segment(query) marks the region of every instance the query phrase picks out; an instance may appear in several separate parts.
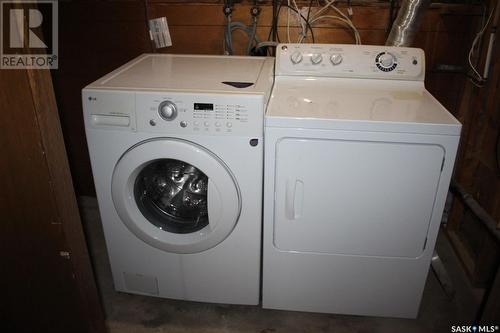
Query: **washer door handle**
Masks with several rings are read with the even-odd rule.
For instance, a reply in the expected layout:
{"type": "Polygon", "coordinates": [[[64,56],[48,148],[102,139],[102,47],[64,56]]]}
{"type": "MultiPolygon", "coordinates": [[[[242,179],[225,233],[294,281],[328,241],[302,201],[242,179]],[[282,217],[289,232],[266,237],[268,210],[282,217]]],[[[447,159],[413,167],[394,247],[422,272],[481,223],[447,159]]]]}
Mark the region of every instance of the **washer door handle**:
{"type": "Polygon", "coordinates": [[[289,179],[286,184],[285,207],[285,213],[286,217],[290,220],[294,220],[298,219],[302,217],[303,201],[304,182],[301,180],[296,178],[294,179],[289,179]]]}
{"type": "Polygon", "coordinates": [[[212,232],[216,228],[217,222],[221,219],[222,205],[221,195],[218,188],[213,181],[209,178],[208,184],[207,195],[207,200],[208,226],[212,232]]]}

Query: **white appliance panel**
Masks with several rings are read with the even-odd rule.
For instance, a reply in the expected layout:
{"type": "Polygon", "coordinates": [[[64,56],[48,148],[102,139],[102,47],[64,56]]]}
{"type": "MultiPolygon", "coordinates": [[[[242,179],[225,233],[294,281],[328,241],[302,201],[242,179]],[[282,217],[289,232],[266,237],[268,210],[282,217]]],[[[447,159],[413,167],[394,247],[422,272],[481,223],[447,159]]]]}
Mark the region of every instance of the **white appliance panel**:
{"type": "Polygon", "coordinates": [[[306,121],[309,128],[342,129],[359,129],[361,125],[367,130],[440,134],[448,133],[452,135],[460,134],[460,127],[457,121],[425,88],[422,82],[413,82],[386,80],[369,80],[337,78],[278,77],[266,115],[266,122],[267,126],[290,127],[304,127],[306,121]]]}
{"type": "MultiPolygon", "coordinates": [[[[269,58],[263,59],[236,57],[163,55],[142,55],[83,89],[82,94],[85,126],[94,180],[115,289],[119,291],[176,299],[233,304],[259,304],[260,278],[263,141],[263,115],[272,84],[273,61],[269,58]],[[152,176],[162,174],[146,166],[168,159],[190,164],[181,174],[189,178],[200,173],[188,169],[195,167],[209,178],[207,187],[207,200],[208,224],[184,233],[167,225],[159,225],[143,210],[137,209],[144,186],[135,191],[134,178],[147,170],[140,182],[146,185],[145,178],[162,180],[152,176]],[[238,73],[243,75],[241,79],[256,80],[252,86],[243,89],[214,83],[227,79],[236,79],[238,73]],[[220,127],[221,131],[216,131],[217,111],[219,105],[230,106],[224,120],[234,120],[233,126],[220,127]],[[201,114],[209,125],[208,130],[195,130],[194,121],[201,114]],[[236,118],[236,105],[243,105],[248,116],[236,118]],[[148,237],[140,236],[129,228],[131,224],[149,233],[148,237]],[[115,172],[117,189],[113,194],[113,176],[115,172]],[[203,71],[216,75],[211,78],[203,75],[203,71]],[[217,64],[213,69],[208,64],[217,64]]],[[[193,187],[182,197],[195,204],[196,196],[190,196],[197,187],[193,187]]],[[[176,183],[175,168],[165,171],[176,183]]]]}
{"type": "Polygon", "coordinates": [[[192,55],[164,54],[145,54],[138,57],[93,83],[88,87],[103,89],[146,91],[169,91],[188,92],[195,91],[205,93],[244,94],[268,94],[273,82],[273,62],[271,58],[259,57],[192,55]]]}
{"type": "Polygon", "coordinates": [[[84,114],[87,126],[95,128],[160,133],[164,135],[214,135],[233,136],[237,135],[263,137],[263,116],[262,111],[266,104],[265,95],[227,95],[173,92],[145,92],[137,93],[110,91],[104,91],[96,89],[86,89],[88,95],[84,101],[85,106],[91,110],[84,114]],[[159,109],[162,102],[169,102],[174,104],[177,112],[175,118],[171,120],[165,120],[160,116],[159,109]]]}
{"type": "Polygon", "coordinates": [[[425,246],[427,234],[444,157],[442,146],[434,145],[382,142],[284,138],[277,143],[276,151],[275,192],[276,198],[274,224],[274,244],[279,250],[288,251],[354,255],[415,258],[421,255],[425,246]]]}
{"type": "Polygon", "coordinates": [[[141,93],[136,95],[137,125],[140,131],[175,134],[223,135],[228,136],[240,135],[249,136],[262,136],[263,130],[263,117],[262,110],[265,103],[263,95],[224,95],[166,92],[164,93],[141,93]],[[158,107],[164,101],[171,101],[176,105],[178,113],[176,118],[171,121],[166,121],[159,116],[158,107]]]}
{"type": "Polygon", "coordinates": [[[282,44],[277,46],[276,78],[265,121],[264,213],[262,303],[264,308],[346,314],[416,318],[439,228],[460,136],[461,125],[424,87],[425,59],[422,50],[384,46],[310,44],[282,44]]]}
{"type": "Polygon", "coordinates": [[[423,50],[416,48],[381,46],[365,45],[361,46],[349,44],[282,44],[277,48],[276,75],[281,76],[343,77],[392,80],[421,81],[425,74],[425,56],[423,50]],[[319,59],[319,62],[313,61],[313,58],[319,59]]]}

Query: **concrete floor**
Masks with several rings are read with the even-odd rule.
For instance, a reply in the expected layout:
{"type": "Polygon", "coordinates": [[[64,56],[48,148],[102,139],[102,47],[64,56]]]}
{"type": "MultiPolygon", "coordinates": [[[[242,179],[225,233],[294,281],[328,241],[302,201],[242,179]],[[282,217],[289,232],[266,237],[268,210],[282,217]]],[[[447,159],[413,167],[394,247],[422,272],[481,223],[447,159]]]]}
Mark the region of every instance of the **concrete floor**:
{"type": "Polygon", "coordinates": [[[439,235],[437,249],[456,287],[456,296],[451,300],[447,298],[434,274],[429,274],[418,318],[413,320],[296,312],[262,309],[257,306],[243,306],[210,304],[164,299],[114,292],[113,285],[96,199],[83,196],[80,200],[80,206],[95,271],[105,311],[109,332],[133,333],[167,332],[172,333],[201,332],[205,333],[218,332],[286,333],[347,332],[373,332],[451,332],[451,325],[471,325],[482,292],[471,287],[445,236],[439,235]]]}

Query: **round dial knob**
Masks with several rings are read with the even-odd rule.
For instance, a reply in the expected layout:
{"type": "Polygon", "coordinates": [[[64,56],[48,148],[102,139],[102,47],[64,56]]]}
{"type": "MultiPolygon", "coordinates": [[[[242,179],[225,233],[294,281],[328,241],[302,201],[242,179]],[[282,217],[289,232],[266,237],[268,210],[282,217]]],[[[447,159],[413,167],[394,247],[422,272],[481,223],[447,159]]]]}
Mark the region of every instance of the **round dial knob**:
{"type": "Polygon", "coordinates": [[[392,66],[394,64],[395,60],[394,56],[388,53],[386,53],[379,56],[379,62],[382,66],[387,68],[392,66]]]}
{"type": "Polygon", "coordinates": [[[398,66],[396,57],[392,54],[387,52],[380,52],[376,57],[375,61],[376,65],[380,70],[385,72],[389,72],[393,70],[398,66]]]}
{"type": "Polygon", "coordinates": [[[342,62],[343,58],[341,54],[332,54],[330,58],[331,63],[334,65],[338,65],[342,62]]]}
{"type": "Polygon", "coordinates": [[[311,56],[311,60],[312,64],[318,64],[322,62],[323,58],[321,54],[312,54],[311,56]]]}
{"type": "Polygon", "coordinates": [[[161,102],[158,108],[158,112],[161,118],[167,121],[171,121],[175,119],[177,115],[177,108],[175,104],[173,102],[169,101],[164,101],[162,102],[161,102]]]}
{"type": "Polygon", "coordinates": [[[291,60],[293,64],[297,64],[301,62],[303,58],[303,57],[302,53],[298,52],[294,52],[290,57],[291,60]]]}

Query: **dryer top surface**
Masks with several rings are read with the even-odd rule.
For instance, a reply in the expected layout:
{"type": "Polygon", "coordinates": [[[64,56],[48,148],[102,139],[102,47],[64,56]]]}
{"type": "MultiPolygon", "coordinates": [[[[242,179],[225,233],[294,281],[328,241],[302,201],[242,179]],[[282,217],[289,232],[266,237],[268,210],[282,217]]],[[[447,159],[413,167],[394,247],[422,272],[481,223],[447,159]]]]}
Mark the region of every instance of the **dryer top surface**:
{"type": "Polygon", "coordinates": [[[277,77],[266,115],[266,126],[281,127],[336,129],[339,124],[353,130],[396,131],[403,131],[436,134],[459,135],[461,125],[425,88],[423,82],[368,79],[301,77],[277,77]]]}

